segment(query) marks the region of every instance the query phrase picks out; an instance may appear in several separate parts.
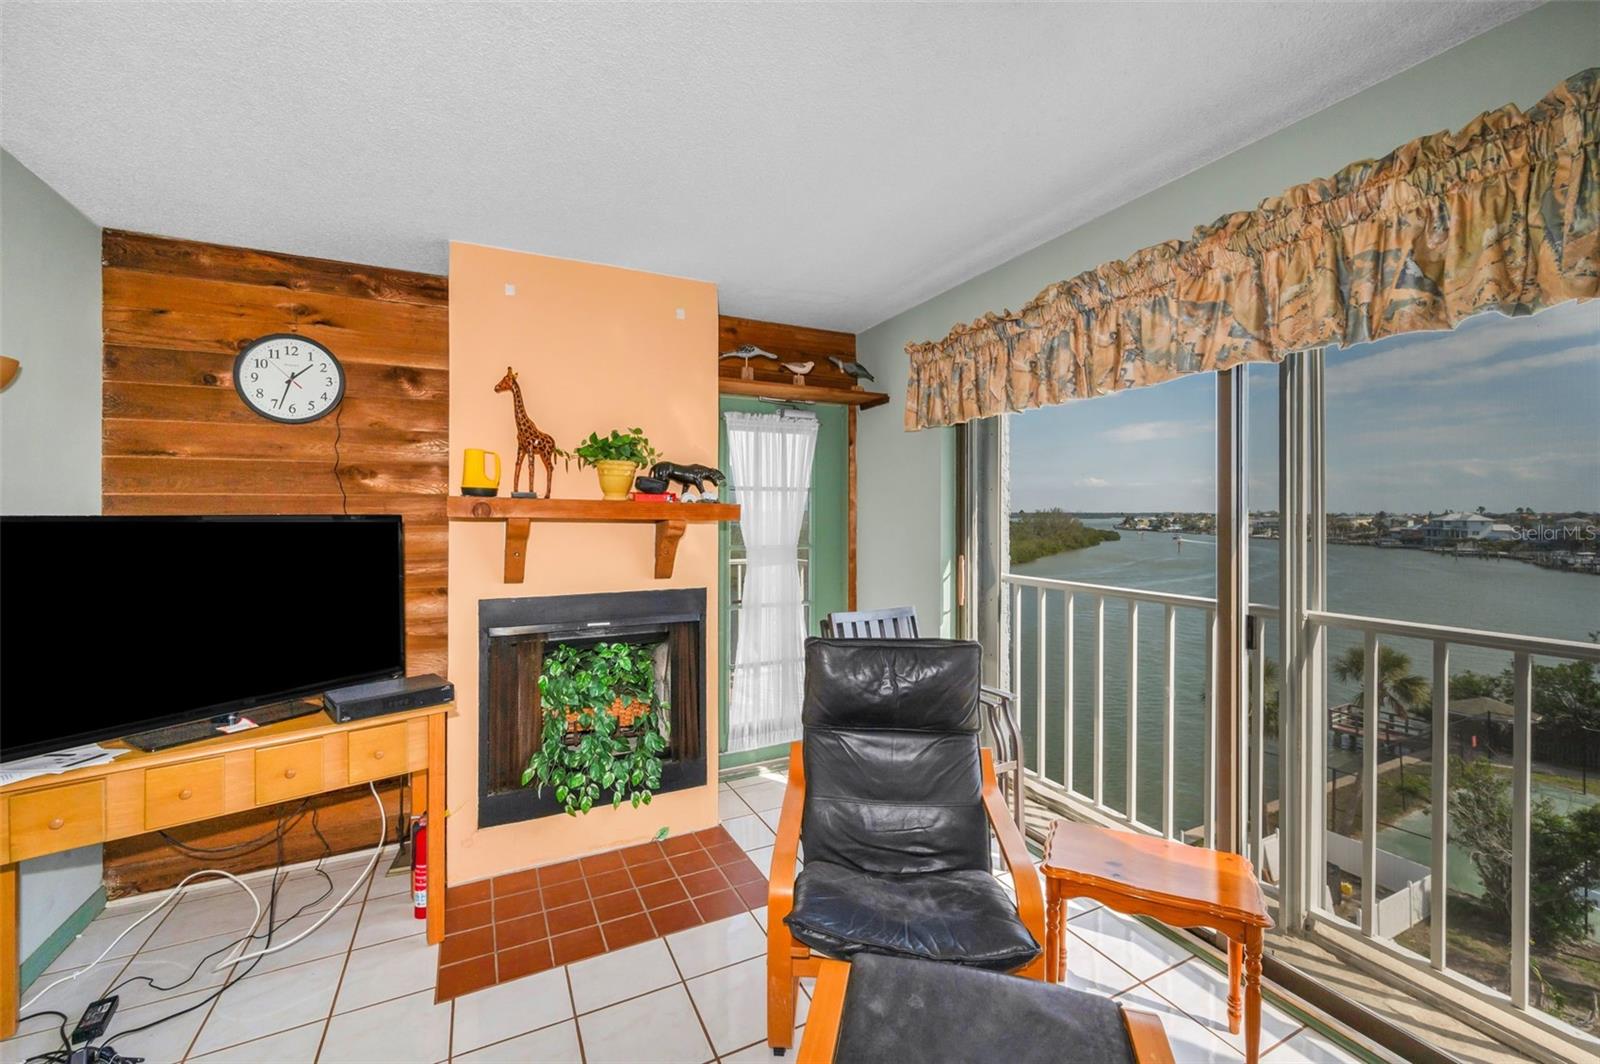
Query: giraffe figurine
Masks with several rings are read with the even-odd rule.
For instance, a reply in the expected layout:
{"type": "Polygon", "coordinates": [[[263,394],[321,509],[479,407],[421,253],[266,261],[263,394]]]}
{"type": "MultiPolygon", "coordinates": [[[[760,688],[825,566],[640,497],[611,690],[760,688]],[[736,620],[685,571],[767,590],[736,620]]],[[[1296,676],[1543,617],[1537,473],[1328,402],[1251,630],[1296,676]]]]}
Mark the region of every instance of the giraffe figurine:
{"type": "Polygon", "coordinates": [[[498,393],[508,391],[512,392],[518,443],[511,488],[513,495],[516,494],[524,459],[528,464],[528,492],[535,497],[535,472],[533,463],[536,456],[546,469],[547,499],[553,491],[553,460],[556,449],[553,437],[541,431],[527,414],[517,380],[517,374],[508,366],[506,375],[496,384],[494,391],[498,393]]]}

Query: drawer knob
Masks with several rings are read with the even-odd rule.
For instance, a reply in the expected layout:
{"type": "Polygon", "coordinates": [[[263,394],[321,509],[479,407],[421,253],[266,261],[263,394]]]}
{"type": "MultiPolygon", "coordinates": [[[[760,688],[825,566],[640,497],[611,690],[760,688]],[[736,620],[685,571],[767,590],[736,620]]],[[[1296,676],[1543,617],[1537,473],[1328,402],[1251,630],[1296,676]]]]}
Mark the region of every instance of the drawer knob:
{"type": "Polygon", "coordinates": [[[192,796],[193,793],[191,788],[186,787],[181,789],[178,795],[180,800],[189,800],[192,796]]]}
{"type": "Polygon", "coordinates": [[[297,775],[297,771],[294,767],[285,768],[283,775],[285,779],[293,779],[297,775]]]}
{"type": "Polygon", "coordinates": [[[65,822],[63,818],[59,817],[55,817],[49,822],[48,826],[50,830],[59,830],[64,826],[65,822]]]}
{"type": "Polygon", "coordinates": [[[372,754],[373,758],[380,761],[385,755],[385,751],[382,749],[375,749],[372,754]]]}

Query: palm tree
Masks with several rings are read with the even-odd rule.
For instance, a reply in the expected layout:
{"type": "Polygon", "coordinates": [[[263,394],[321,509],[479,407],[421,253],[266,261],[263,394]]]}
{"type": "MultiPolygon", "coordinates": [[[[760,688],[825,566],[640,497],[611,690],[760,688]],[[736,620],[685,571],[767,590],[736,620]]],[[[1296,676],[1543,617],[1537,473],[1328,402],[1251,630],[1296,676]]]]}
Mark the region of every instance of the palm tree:
{"type": "MultiPolygon", "coordinates": [[[[1404,720],[1415,714],[1426,720],[1431,714],[1431,684],[1422,677],[1411,673],[1411,662],[1409,656],[1388,646],[1380,645],[1378,667],[1378,706],[1391,708],[1404,720]]],[[[1342,682],[1360,682],[1364,672],[1364,647],[1352,646],[1332,664],[1332,672],[1342,682]]],[[[1365,692],[1358,692],[1352,703],[1360,706],[1365,692]]]]}

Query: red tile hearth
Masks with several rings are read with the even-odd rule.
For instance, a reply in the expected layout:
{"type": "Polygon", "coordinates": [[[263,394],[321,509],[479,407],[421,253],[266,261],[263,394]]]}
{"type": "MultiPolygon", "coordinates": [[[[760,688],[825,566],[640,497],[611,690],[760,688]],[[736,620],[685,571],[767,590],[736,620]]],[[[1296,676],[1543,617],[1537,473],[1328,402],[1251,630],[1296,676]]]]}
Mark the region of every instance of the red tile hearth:
{"type": "Polygon", "coordinates": [[[441,1002],[496,984],[765,906],[767,883],[760,871],[721,826],[699,832],[451,887],[446,893],[446,937],[441,945],[436,1000],[441,1002]]]}

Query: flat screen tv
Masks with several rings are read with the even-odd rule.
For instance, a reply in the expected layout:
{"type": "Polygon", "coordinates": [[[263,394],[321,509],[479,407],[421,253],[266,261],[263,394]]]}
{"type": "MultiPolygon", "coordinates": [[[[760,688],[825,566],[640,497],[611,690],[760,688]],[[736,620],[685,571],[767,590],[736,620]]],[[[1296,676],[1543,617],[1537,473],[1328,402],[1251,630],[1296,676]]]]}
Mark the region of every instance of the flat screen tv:
{"type": "Polygon", "coordinates": [[[316,694],[343,684],[404,675],[404,594],[402,528],[398,515],[360,516],[182,517],[0,517],[0,761],[316,694]]]}

